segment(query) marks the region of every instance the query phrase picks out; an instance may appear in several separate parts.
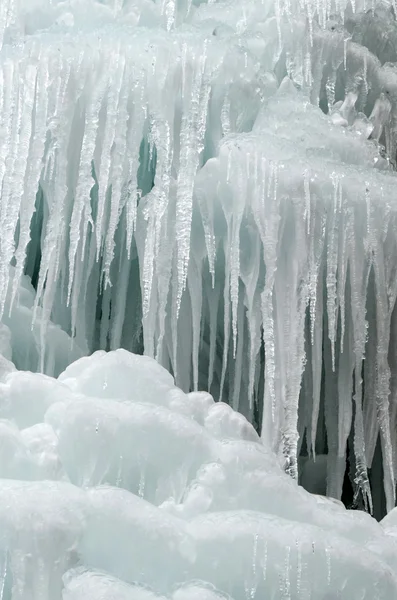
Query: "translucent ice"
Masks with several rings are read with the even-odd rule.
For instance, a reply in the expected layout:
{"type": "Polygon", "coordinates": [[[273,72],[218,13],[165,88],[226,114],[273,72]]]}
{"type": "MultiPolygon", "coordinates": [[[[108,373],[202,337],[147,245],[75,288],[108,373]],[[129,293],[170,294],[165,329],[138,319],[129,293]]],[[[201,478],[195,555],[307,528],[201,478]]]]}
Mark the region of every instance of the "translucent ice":
{"type": "Polygon", "coordinates": [[[395,2],[301,0],[1,0],[0,5],[0,533],[0,600],[56,600],[86,597],[185,600],[265,600],[391,600],[397,596],[394,512],[397,470],[397,202],[397,71],[395,2]],[[391,517],[380,525],[364,512],[345,510],[341,498],[350,506],[391,517]],[[298,480],[318,495],[312,495],[298,486],[298,480]]]}
{"type": "MultiPolygon", "coordinates": [[[[254,428],[246,428],[246,438],[255,439],[255,429],[283,460],[286,471],[297,479],[301,455],[327,454],[327,495],[342,498],[348,456],[355,457],[348,475],[354,503],[380,515],[394,506],[397,441],[395,322],[396,279],[395,206],[397,135],[396,7],[391,3],[272,0],[66,0],[4,0],[0,10],[0,328],[1,376],[11,373],[13,366],[56,376],[75,359],[94,351],[120,348],[154,357],[171,372],[184,393],[203,389],[245,415],[254,428]],[[371,482],[385,489],[372,499],[371,482]]],[[[221,405],[197,416],[216,437],[230,435],[231,422],[239,418],[221,405]]],[[[91,387],[90,397],[103,397],[107,364],[99,378],[87,365],[81,392],[91,387]]],[[[180,396],[164,378],[165,394],[157,404],[170,408],[181,404],[180,396]]],[[[186,402],[183,411],[187,417],[195,403],[186,402]]]]}
{"type": "Polygon", "coordinates": [[[209,394],[186,394],[174,387],[171,376],[152,359],[130,354],[124,350],[107,354],[100,352],[71,364],[57,381],[47,377],[30,375],[36,387],[31,401],[46,395],[51,380],[55,401],[35,412],[37,424],[20,423],[21,406],[16,391],[20,394],[28,374],[12,373],[13,384],[3,388],[9,420],[0,422],[0,549],[0,580],[3,600],[90,600],[242,600],[268,597],[322,600],[327,592],[343,600],[389,600],[397,594],[397,546],[395,542],[393,512],[382,525],[363,512],[349,511],[336,501],[311,495],[284,473],[278,459],[251,431],[250,423],[229,408],[215,411],[209,394]],[[105,391],[100,383],[105,380],[109,383],[105,391]],[[171,402],[178,391],[178,404],[171,402]],[[167,408],[167,393],[172,398],[167,408]]]}

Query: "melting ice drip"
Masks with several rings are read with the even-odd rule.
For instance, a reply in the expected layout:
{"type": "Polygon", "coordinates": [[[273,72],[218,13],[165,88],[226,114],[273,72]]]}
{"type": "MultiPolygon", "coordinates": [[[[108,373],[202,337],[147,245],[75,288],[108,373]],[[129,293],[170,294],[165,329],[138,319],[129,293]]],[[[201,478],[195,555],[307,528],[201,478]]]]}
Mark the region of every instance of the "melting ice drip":
{"type": "MultiPolygon", "coordinates": [[[[72,361],[95,350],[122,348],[154,357],[172,373],[183,392],[204,388],[242,413],[262,432],[262,443],[282,459],[284,470],[297,479],[299,454],[327,454],[327,495],[340,499],[349,453],[350,477],[357,500],[372,509],[370,477],[378,489],[383,481],[387,510],[395,505],[397,430],[397,287],[396,134],[397,72],[395,7],[391,5],[253,0],[215,2],[48,0],[3,0],[0,7],[0,328],[4,391],[1,417],[16,420],[8,389],[14,366],[58,376],[72,361]]],[[[105,474],[93,476],[106,466],[95,452],[90,455],[92,475],[74,481],[72,460],[64,476],[82,486],[110,482],[105,474]]],[[[28,598],[25,583],[22,591],[4,575],[16,598],[28,598]]],[[[4,554],[3,571],[8,574],[16,555],[4,554]]],[[[128,448],[118,455],[119,472],[128,461],[128,448]]],[[[281,584],[283,597],[292,597],[291,584],[281,584]]],[[[296,546],[291,542],[284,565],[292,560],[296,546]]],[[[145,499],[146,480],[140,471],[138,479],[145,499]]],[[[42,421],[47,411],[41,410],[32,425],[42,421]]],[[[332,550],[325,551],[327,565],[332,564],[332,550]]],[[[121,473],[112,483],[124,487],[121,473]]],[[[29,577],[40,577],[37,564],[29,577]]],[[[140,466],[150,460],[139,453],[140,466]]]]}

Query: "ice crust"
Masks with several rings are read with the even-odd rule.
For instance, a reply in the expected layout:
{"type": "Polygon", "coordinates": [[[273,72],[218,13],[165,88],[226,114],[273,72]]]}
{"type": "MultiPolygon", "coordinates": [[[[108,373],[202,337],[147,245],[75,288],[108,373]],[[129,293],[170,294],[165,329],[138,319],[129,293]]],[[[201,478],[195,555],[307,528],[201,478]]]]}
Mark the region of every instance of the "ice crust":
{"type": "Polygon", "coordinates": [[[33,373],[13,372],[5,377],[2,394],[8,413],[0,423],[0,466],[8,466],[0,481],[0,589],[3,600],[191,600],[295,599],[390,600],[397,595],[397,546],[394,531],[394,511],[380,525],[366,513],[346,510],[339,502],[309,494],[284,472],[276,455],[265,447],[248,422],[226,405],[216,405],[206,392],[187,395],[177,388],[168,372],[151,359],[119,350],[108,353],[99,351],[70,365],[57,380],[33,373]],[[21,392],[23,388],[31,406],[41,407],[21,422],[21,392]],[[43,404],[51,382],[53,403],[43,404]]]}

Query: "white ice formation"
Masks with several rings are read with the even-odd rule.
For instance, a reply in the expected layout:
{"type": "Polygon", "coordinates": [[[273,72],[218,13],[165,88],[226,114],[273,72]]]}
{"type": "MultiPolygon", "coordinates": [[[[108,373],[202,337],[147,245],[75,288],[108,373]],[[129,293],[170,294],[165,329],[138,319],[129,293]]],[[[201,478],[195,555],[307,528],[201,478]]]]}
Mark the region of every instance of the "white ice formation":
{"type": "Polygon", "coordinates": [[[186,394],[174,385],[173,377],[153,359],[118,350],[109,353],[99,351],[70,365],[57,380],[41,374],[13,371],[2,377],[0,388],[0,594],[2,600],[390,600],[397,597],[397,518],[393,509],[381,524],[363,511],[349,511],[338,501],[308,493],[283,471],[276,455],[266,448],[249,422],[225,403],[216,403],[206,391],[186,394]]]}
{"type": "Polygon", "coordinates": [[[0,0],[0,379],[3,385],[0,397],[0,519],[5,519],[0,535],[0,595],[5,600],[56,600],[86,597],[154,598],[156,593],[175,600],[224,597],[326,600],[331,598],[392,600],[397,597],[394,578],[378,556],[396,571],[393,533],[384,534],[369,518],[349,513],[330,501],[321,504],[296,486],[298,475],[307,488],[339,500],[350,487],[353,505],[381,514],[394,508],[397,465],[397,8],[393,2],[323,0],[0,0]],[[128,354],[95,355],[95,361],[82,356],[121,348],[153,357],[175,377],[175,389],[163,370],[142,358],[142,372],[130,372],[128,354]],[[269,580],[258,575],[263,567],[263,539],[269,544],[269,580]],[[222,592],[197,582],[175,591],[174,584],[198,578],[216,585],[222,592]],[[155,544],[148,528],[153,521],[164,533],[155,544]],[[131,547],[122,524],[138,531],[131,547]],[[337,536],[347,537],[364,548],[349,548],[337,536]],[[60,480],[62,484],[30,484],[25,481],[60,480]],[[142,564],[134,555],[136,543],[142,547],[142,564]],[[144,526],[133,520],[141,510],[144,526]],[[64,578],[68,565],[78,569],[64,578]],[[95,487],[105,483],[122,489],[95,487]]]}

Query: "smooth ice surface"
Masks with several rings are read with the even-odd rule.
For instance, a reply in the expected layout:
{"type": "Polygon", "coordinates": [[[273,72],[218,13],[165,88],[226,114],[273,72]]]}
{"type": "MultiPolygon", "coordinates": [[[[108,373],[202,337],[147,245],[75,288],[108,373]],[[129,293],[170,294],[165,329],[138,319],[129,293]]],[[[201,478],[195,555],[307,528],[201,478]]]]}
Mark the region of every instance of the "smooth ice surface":
{"type": "Polygon", "coordinates": [[[152,359],[120,350],[111,353],[97,352],[70,365],[57,380],[32,373],[14,372],[7,376],[2,392],[3,404],[7,406],[7,418],[0,422],[0,465],[7,467],[0,481],[0,589],[4,600],[203,600],[292,599],[390,600],[397,595],[397,548],[392,511],[382,525],[363,512],[346,510],[340,502],[309,494],[284,472],[276,455],[265,447],[246,419],[227,406],[215,405],[208,393],[185,394],[174,386],[171,376],[152,359]],[[27,412],[27,420],[21,420],[21,396],[23,390],[38,411],[27,412]],[[54,403],[44,403],[50,385],[54,403]]]}

